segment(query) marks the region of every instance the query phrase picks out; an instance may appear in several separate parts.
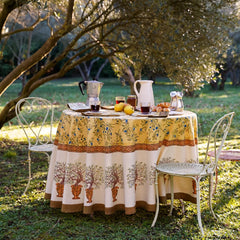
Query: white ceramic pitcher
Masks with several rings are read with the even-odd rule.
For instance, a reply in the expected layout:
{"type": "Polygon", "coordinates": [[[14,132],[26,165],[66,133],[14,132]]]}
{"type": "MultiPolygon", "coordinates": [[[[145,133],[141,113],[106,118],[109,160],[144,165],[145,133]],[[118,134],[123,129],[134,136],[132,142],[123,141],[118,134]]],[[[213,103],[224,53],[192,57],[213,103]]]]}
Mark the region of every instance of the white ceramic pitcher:
{"type": "Polygon", "coordinates": [[[150,102],[152,108],[154,105],[154,98],[152,85],[153,81],[151,80],[138,80],[134,82],[134,90],[137,96],[138,101],[137,108],[140,109],[140,106],[141,102],[150,102]],[[140,85],[140,90],[138,91],[136,86],[137,86],[138,82],[140,85]]]}

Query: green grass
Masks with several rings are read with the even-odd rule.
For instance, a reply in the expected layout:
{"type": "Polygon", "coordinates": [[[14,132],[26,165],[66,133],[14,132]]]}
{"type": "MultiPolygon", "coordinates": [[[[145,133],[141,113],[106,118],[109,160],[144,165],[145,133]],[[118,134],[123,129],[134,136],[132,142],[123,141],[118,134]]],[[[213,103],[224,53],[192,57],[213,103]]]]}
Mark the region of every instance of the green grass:
{"type": "MultiPolygon", "coordinates": [[[[196,216],[196,205],[191,203],[186,203],[186,213],[182,216],[180,203],[175,200],[175,207],[172,218],[168,216],[169,206],[160,205],[160,213],[156,225],[153,229],[150,227],[154,217],[153,213],[138,209],[136,214],[129,216],[120,211],[107,217],[103,212],[95,212],[93,217],[79,213],[69,214],[63,213],[58,209],[50,208],[49,201],[44,199],[44,194],[47,175],[48,165],[45,155],[41,154],[32,154],[33,179],[28,192],[26,196],[21,196],[27,182],[28,167],[27,162],[27,146],[23,136],[19,130],[14,118],[10,123],[6,124],[0,133],[0,235],[0,239],[32,239],[119,239],[201,239],[196,216]]],[[[213,202],[215,212],[218,217],[217,222],[210,214],[207,202],[207,181],[202,183],[202,217],[204,230],[206,234],[206,239],[240,239],[240,184],[239,180],[240,166],[239,162],[220,161],[218,175],[219,184],[213,202]]],[[[204,150],[206,136],[214,122],[225,113],[232,111],[236,112],[225,146],[226,149],[240,149],[240,143],[239,117],[240,111],[240,89],[227,84],[224,91],[211,91],[207,85],[201,92],[198,98],[184,98],[185,109],[196,112],[198,116],[199,128],[199,151],[202,156],[204,150]]],[[[81,95],[77,84],[79,79],[65,79],[48,83],[36,90],[32,95],[46,98],[55,103],[55,128],[62,111],[68,102],[86,101],[86,96],[81,95]]],[[[115,95],[129,95],[130,91],[128,86],[122,87],[119,81],[112,79],[103,79],[104,85],[101,92],[101,101],[105,104],[113,104],[115,95]]],[[[176,89],[173,84],[160,79],[154,87],[155,102],[170,101],[169,92],[176,89]]],[[[7,101],[16,96],[20,88],[20,84],[15,82],[0,99],[0,110],[7,101]]]]}

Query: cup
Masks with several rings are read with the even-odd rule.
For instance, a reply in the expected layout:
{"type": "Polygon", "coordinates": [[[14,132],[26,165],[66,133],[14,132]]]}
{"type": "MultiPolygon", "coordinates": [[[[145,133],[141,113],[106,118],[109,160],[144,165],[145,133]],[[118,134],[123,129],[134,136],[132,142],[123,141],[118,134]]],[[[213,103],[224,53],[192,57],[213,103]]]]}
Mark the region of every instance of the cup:
{"type": "Polygon", "coordinates": [[[91,100],[89,103],[90,107],[92,112],[99,112],[100,108],[100,101],[98,100],[91,100]]]}
{"type": "Polygon", "coordinates": [[[115,96],[116,104],[122,103],[121,102],[125,103],[125,97],[123,96],[117,96],[116,98],[115,96]]]}
{"type": "Polygon", "coordinates": [[[151,103],[149,102],[142,102],[140,103],[141,113],[144,114],[149,114],[150,112],[151,103]]]}

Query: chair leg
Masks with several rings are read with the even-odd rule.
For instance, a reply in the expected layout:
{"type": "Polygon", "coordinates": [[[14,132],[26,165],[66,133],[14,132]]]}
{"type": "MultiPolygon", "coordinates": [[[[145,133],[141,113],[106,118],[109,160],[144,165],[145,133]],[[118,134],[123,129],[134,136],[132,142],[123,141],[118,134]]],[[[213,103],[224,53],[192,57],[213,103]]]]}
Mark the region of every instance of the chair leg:
{"type": "Polygon", "coordinates": [[[158,218],[159,208],[159,198],[158,183],[158,173],[156,170],[155,182],[155,186],[156,202],[156,207],[155,216],[153,221],[151,227],[154,227],[157,219],[158,218]]]}
{"type": "Polygon", "coordinates": [[[179,199],[179,200],[181,204],[182,210],[182,214],[185,214],[185,205],[183,200],[181,199],[179,199]]]}
{"type": "Polygon", "coordinates": [[[47,152],[42,152],[47,155],[48,163],[50,163],[50,160],[51,154],[50,154],[47,152]]]}
{"type": "Polygon", "coordinates": [[[174,176],[170,175],[170,181],[171,195],[171,206],[169,214],[170,217],[172,214],[173,208],[174,194],[174,190],[173,177],[174,176]]]}
{"type": "Polygon", "coordinates": [[[202,235],[204,235],[204,233],[202,225],[201,217],[200,202],[200,178],[198,179],[194,179],[196,183],[196,187],[197,199],[197,214],[198,224],[201,231],[202,235]]]}
{"type": "Polygon", "coordinates": [[[217,190],[218,176],[218,165],[216,168],[215,176],[216,174],[215,179],[215,184],[214,191],[212,193],[213,196],[215,194],[217,190]]]}
{"type": "Polygon", "coordinates": [[[213,191],[213,175],[211,174],[209,178],[209,207],[211,212],[215,219],[217,219],[217,218],[213,210],[212,205],[212,196],[214,195],[215,191],[214,189],[213,191]]]}
{"type": "Polygon", "coordinates": [[[22,195],[25,195],[30,185],[31,177],[31,160],[30,151],[28,151],[28,161],[27,159],[28,163],[29,173],[28,182],[26,187],[22,195]]]}

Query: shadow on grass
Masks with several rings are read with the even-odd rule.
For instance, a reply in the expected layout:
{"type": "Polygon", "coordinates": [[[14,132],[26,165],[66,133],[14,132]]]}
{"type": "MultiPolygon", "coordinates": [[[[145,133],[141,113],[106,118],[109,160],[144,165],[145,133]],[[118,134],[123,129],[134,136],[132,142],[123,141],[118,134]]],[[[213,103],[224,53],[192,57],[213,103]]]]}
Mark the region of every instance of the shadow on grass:
{"type": "MultiPolygon", "coordinates": [[[[59,209],[51,209],[49,206],[49,201],[44,200],[40,197],[39,199],[34,199],[32,195],[37,195],[32,192],[28,196],[20,197],[14,202],[10,204],[9,208],[3,211],[0,216],[1,220],[1,228],[0,232],[2,239],[88,239],[168,239],[167,237],[171,237],[170,239],[187,239],[189,235],[189,231],[185,232],[186,228],[181,225],[181,216],[175,214],[172,218],[168,216],[169,207],[165,206],[160,206],[160,215],[155,227],[151,229],[151,225],[154,215],[154,214],[141,209],[137,210],[136,214],[127,216],[124,212],[120,211],[108,216],[101,212],[95,212],[93,219],[91,216],[80,213],[70,213],[72,214],[61,213],[59,209]]],[[[184,223],[188,226],[193,223],[191,219],[187,219],[184,223]]],[[[198,229],[190,227],[191,231],[196,232],[198,229]]]]}
{"type": "MultiPolygon", "coordinates": [[[[48,164],[44,154],[33,154],[33,170],[34,176],[26,196],[21,196],[27,182],[27,176],[28,166],[26,161],[27,151],[27,145],[23,143],[20,144],[7,140],[0,144],[0,152],[3,153],[10,149],[16,151],[17,157],[13,158],[1,157],[0,180],[0,204],[1,208],[0,217],[0,238],[5,240],[10,239],[42,239],[126,239],[201,239],[196,214],[196,205],[191,203],[186,203],[187,207],[186,213],[183,216],[178,201],[174,202],[175,207],[173,212],[173,216],[168,216],[170,206],[164,204],[160,205],[160,210],[158,219],[154,228],[151,228],[151,226],[155,213],[138,208],[136,214],[130,215],[126,215],[122,210],[112,215],[106,215],[102,212],[95,212],[93,217],[79,213],[72,213],[70,214],[62,213],[60,209],[54,209],[50,208],[49,200],[44,200],[44,194],[47,175],[48,164]]],[[[237,239],[238,234],[236,226],[229,220],[224,223],[215,220],[212,216],[206,203],[208,199],[204,199],[202,213],[203,227],[209,239],[237,239]]],[[[217,200],[214,206],[216,212],[224,212],[231,204],[231,200],[236,192],[239,188],[238,177],[228,177],[227,184],[220,182],[221,194],[216,195],[217,200]]],[[[237,171],[238,164],[230,169],[232,174],[237,171]]],[[[236,217],[233,211],[230,216],[235,219],[236,217]]],[[[226,174],[223,171],[219,174],[226,174]]]]}

